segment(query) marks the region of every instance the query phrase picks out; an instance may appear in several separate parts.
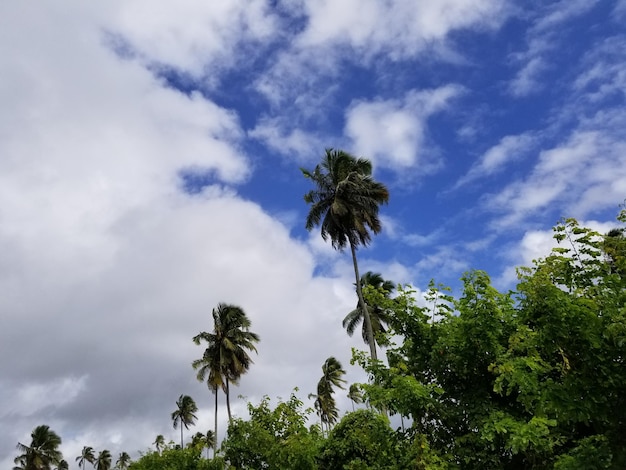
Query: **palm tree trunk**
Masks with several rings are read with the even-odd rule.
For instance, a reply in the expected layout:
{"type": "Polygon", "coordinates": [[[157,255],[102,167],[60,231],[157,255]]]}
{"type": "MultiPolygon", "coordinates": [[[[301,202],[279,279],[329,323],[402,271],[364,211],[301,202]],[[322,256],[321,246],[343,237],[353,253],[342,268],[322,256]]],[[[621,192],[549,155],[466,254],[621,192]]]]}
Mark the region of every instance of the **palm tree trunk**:
{"type": "Polygon", "coordinates": [[[226,378],[226,386],[225,391],[226,397],[227,411],[229,420],[229,424],[232,424],[232,418],[230,404],[230,400],[229,395],[230,397],[229,391],[230,393],[229,386],[229,381],[227,376],[226,378]]]}
{"type": "Polygon", "coordinates": [[[182,450],[184,446],[183,445],[183,425],[181,421],[181,448],[182,450]]]}
{"type": "Polygon", "coordinates": [[[218,421],[217,417],[218,407],[218,388],[219,387],[215,386],[215,408],[214,419],[215,437],[213,447],[213,458],[215,458],[216,454],[217,443],[218,437],[218,433],[217,435],[218,430],[217,425],[218,421]]]}
{"type": "Polygon", "coordinates": [[[362,311],[370,350],[371,359],[377,360],[377,353],[369,311],[363,297],[361,283],[356,255],[356,249],[354,244],[351,240],[350,245],[356,281],[356,287],[359,305],[362,311]]]}

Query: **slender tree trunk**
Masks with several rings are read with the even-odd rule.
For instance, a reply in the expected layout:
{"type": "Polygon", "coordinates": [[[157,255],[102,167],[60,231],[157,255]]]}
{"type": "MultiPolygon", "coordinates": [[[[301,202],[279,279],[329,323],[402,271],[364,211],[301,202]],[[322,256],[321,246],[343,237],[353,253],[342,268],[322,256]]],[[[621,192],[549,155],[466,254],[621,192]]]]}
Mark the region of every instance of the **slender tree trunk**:
{"type": "Polygon", "coordinates": [[[352,257],[356,281],[356,287],[359,305],[363,313],[363,320],[365,324],[369,346],[371,359],[378,360],[375,341],[369,311],[363,297],[361,283],[356,255],[356,249],[354,243],[350,242],[350,246],[352,257]]]}
{"type": "Polygon", "coordinates": [[[232,424],[232,418],[230,404],[230,397],[229,399],[230,394],[229,385],[229,381],[227,377],[226,378],[226,386],[225,390],[226,398],[227,409],[229,421],[229,424],[232,424]]]}
{"type": "Polygon", "coordinates": [[[218,411],[218,388],[219,387],[215,386],[215,408],[214,419],[215,437],[213,447],[213,458],[217,457],[216,456],[216,452],[218,436],[218,427],[217,429],[218,417],[217,413],[218,411]]]}
{"type": "Polygon", "coordinates": [[[181,420],[181,450],[183,447],[183,425],[181,420]]]}

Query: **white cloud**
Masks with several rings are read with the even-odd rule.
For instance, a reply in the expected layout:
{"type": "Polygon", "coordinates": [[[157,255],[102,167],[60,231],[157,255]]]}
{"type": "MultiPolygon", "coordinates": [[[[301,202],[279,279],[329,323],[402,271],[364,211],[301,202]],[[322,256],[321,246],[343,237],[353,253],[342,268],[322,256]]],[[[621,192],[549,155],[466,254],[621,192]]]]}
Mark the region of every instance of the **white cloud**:
{"type": "Polygon", "coordinates": [[[318,136],[298,128],[292,128],[282,120],[278,119],[270,119],[266,118],[261,120],[254,129],[247,134],[253,138],[264,142],[267,147],[280,154],[288,157],[292,160],[299,161],[305,161],[314,156],[318,156],[320,149],[325,148],[322,139],[318,136]]]}
{"type": "Polygon", "coordinates": [[[403,100],[356,101],[347,111],[345,133],[353,142],[352,148],[356,154],[366,156],[374,162],[376,166],[382,166],[400,171],[427,162],[421,161],[427,141],[427,121],[430,116],[446,108],[450,100],[461,93],[461,88],[452,84],[432,90],[413,91],[407,94],[403,100]]]}
{"type": "Polygon", "coordinates": [[[535,139],[531,134],[521,134],[519,135],[511,135],[503,137],[499,142],[484,153],[480,158],[470,169],[467,174],[460,178],[453,188],[457,188],[482,177],[488,176],[502,170],[509,162],[517,160],[528,151],[535,139]]]}

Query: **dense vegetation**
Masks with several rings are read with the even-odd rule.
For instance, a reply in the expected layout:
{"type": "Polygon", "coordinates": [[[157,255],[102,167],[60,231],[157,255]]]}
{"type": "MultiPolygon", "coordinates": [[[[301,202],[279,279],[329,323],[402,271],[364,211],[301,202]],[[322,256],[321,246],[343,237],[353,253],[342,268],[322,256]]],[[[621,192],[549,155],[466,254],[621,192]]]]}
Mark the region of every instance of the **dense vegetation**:
{"type": "MultiPolygon", "coordinates": [[[[198,433],[184,448],[157,436],[152,450],[131,464],[120,455],[116,467],[136,470],[265,469],[451,469],[554,469],[558,470],[625,469],[626,461],[626,207],[618,215],[621,226],[604,235],[580,226],[574,219],[563,219],[554,229],[559,245],[550,255],[518,270],[519,282],[515,291],[503,293],[494,288],[486,272],[474,271],[464,274],[462,294],[454,298],[447,288],[430,283],[426,306],[419,306],[409,285],[395,288],[375,273],[359,276],[355,247],[367,244],[370,231],[378,231],[377,206],[386,200],[386,190],[371,180],[371,167],[341,152],[328,151],[321,166],[304,174],[319,186],[306,197],[313,207],[306,226],[319,225],[337,248],[351,246],[357,283],[358,307],[347,315],[343,323],[350,333],[363,321],[362,337],[370,349],[369,354],[354,349],[352,360],[368,373],[369,382],[347,386],[351,399],[362,407],[340,417],[332,394],[345,387],[342,365],[332,356],[324,362],[313,408],[305,408],[295,389],[289,399],[273,404],[268,396],[257,404],[248,403],[249,419],[230,416],[227,436],[217,449],[216,432],[198,433]],[[385,347],[386,361],[377,360],[376,347],[385,347]],[[214,446],[213,458],[203,457],[203,449],[214,446]],[[395,430],[390,424],[390,418],[403,423],[395,430]],[[377,197],[366,202],[368,193],[377,197]]],[[[250,323],[241,308],[221,303],[213,312],[214,330],[194,337],[196,344],[208,343],[203,356],[193,364],[200,379],[216,394],[220,388],[228,398],[230,384],[236,384],[253,362],[248,354],[260,338],[249,331],[250,323]]],[[[33,431],[31,446],[20,444],[15,470],[67,468],[58,450],[61,439],[44,425],[33,431]]],[[[193,424],[195,406],[182,394],[172,417],[175,425],[185,426],[193,424]]],[[[97,457],[89,446],[76,460],[82,469],[88,463],[105,470],[111,467],[111,454],[97,457]]]]}

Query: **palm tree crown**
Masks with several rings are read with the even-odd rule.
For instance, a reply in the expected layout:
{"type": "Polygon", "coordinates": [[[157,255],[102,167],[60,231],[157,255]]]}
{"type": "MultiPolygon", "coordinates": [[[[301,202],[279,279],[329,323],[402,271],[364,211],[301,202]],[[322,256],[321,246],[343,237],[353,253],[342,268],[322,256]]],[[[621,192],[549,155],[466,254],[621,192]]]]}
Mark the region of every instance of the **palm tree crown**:
{"type": "Polygon", "coordinates": [[[62,454],[58,449],[62,442],[60,437],[46,425],[39,425],[31,432],[31,445],[27,446],[21,443],[17,443],[17,448],[22,454],[14,459],[14,462],[17,466],[13,470],[51,470],[53,465],[59,465],[63,459],[62,454]]]}
{"type": "Polygon", "coordinates": [[[378,214],[380,205],[388,202],[389,194],[386,187],[372,178],[372,166],[369,160],[355,157],[346,152],[339,150],[327,149],[321,163],[312,170],[301,169],[304,177],[312,181],[316,187],[304,195],[304,201],[311,205],[305,226],[309,231],[317,226],[321,226],[321,235],[324,240],[330,238],[332,247],[341,251],[349,244],[352,256],[359,302],[364,313],[364,322],[367,332],[371,356],[374,360],[378,357],[374,343],[374,334],[364,299],[362,294],[356,254],[356,250],[359,245],[367,246],[371,240],[371,234],[378,234],[382,228],[378,214]]]}
{"type": "MultiPolygon", "coordinates": [[[[370,287],[382,292],[384,296],[388,298],[395,288],[393,281],[384,280],[381,274],[369,271],[361,277],[361,287],[370,287]]],[[[376,305],[367,305],[367,307],[374,334],[374,342],[378,333],[385,333],[387,325],[389,321],[390,312],[387,310],[376,305]]],[[[356,308],[347,314],[342,323],[351,337],[359,324],[363,323],[362,330],[363,341],[369,346],[367,330],[364,320],[364,315],[358,302],[356,308]]]]}
{"type": "Polygon", "coordinates": [[[127,470],[131,462],[131,460],[130,455],[126,452],[121,452],[119,455],[118,459],[117,459],[115,468],[121,470],[127,470]]]}
{"type": "Polygon", "coordinates": [[[181,394],[176,403],[177,409],[171,413],[171,417],[174,429],[176,429],[180,423],[181,437],[181,449],[183,446],[183,427],[188,430],[190,425],[194,424],[197,417],[195,414],[198,410],[196,403],[190,396],[181,394]]]}
{"type": "Polygon", "coordinates": [[[110,470],[111,468],[112,456],[109,450],[104,450],[100,451],[95,462],[95,470],[110,470]]]}
{"type": "Polygon", "coordinates": [[[79,469],[81,466],[84,470],[87,462],[93,465],[95,461],[95,457],[94,450],[91,446],[84,446],[82,450],[81,455],[75,458],[78,463],[79,469]]]}

